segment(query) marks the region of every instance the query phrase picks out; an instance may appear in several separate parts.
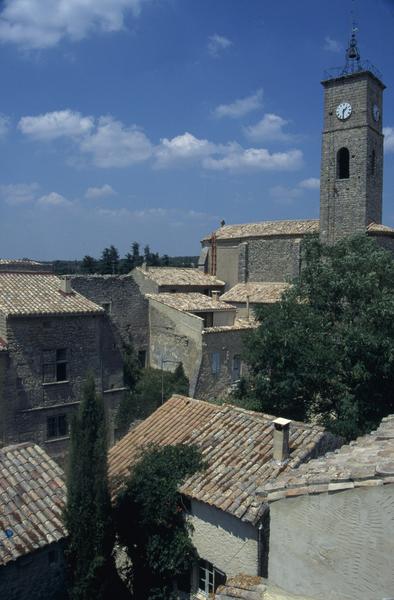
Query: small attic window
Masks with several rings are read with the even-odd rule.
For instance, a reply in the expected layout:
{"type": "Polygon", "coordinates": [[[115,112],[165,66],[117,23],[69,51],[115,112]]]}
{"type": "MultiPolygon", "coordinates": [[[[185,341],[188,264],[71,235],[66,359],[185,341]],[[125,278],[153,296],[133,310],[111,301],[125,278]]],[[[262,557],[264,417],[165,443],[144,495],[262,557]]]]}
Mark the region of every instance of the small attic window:
{"type": "Polygon", "coordinates": [[[346,147],[342,147],[337,154],[337,179],[348,179],[350,172],[350,156],[349,151],[346,147]]]}

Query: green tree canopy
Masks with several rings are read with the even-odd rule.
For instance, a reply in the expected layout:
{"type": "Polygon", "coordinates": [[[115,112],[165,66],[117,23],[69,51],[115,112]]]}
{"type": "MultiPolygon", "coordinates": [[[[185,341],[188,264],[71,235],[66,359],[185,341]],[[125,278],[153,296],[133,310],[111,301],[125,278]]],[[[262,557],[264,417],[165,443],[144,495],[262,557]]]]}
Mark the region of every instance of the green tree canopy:
{"type": "Polygon", "coordinates": [[[149,447],[143,452],[139,461],[135,466],[125,489],[118,497],[115,513],[116,527],[120,543],[126,548],[132,565],[130,580],[133,590],[133,597],[139,600],[169,600],[174,597],[172,593],[173,580],[188,573],[198,556],[189,537],[191,527],[185,519],[184,506],[178,488],[185,479],[204,467],[200,452],[195,447],[178,444],[173,446],[158,447],[154,446],[149,447]]]}
{"type": "Polygon", "coordinates": [[[96,395],[93,377],[89,376],[84,388],[83,397],[78,413],[74,419],[71,429],[71,446],[67,482],[67,503],[64,515],[65,522],[68,532],[66,555],[70,580],[70,599],[75,600],[106,600],[119,584],[114,567],[114,562],[111,555],[114,543],[114,532],[111,514],[111,509],[107,478],[107,457],[105,415],[102,399],[96,395]]]}
{"type": "Polygon", "coordinates": [[[247,338],[245,356],[251,372],[242,382],[236,394],[240,402],[261,411],[301,420],[315,419],[348,439],[372,429],[386,415],[394,410],[394,262],[391,255],[365,236],[359,236],[341,241],[332,247],[323,246],[314,238],[303,243],[302,260],[303,269],[298,279],[278,304],[261,309],[258,315],[260,326],[247,338]]]}

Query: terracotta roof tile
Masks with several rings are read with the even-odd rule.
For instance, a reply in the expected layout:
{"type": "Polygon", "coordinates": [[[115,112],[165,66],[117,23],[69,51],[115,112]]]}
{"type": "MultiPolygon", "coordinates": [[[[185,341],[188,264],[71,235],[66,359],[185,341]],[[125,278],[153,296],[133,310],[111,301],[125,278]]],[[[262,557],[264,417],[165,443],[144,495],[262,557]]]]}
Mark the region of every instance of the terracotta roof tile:
{"type": "Polygon", "coordinates": [[[226,284],[214,276],[206,274],[202,271],[196,268],[159,267],[151,267],[147,270],[137,266],[137,270],[145,276],[148,279],[152,280],[160,286],[176,285],[181,286],[221,287],[226,284]]]}
{"type": "Polygon", "coordinates": [[[377,430],[359,438],[353,442],[325,455],[311,461],[295,470],[291,470],[274,482],[270,483],[269,489],[264,492],[268,501],[294,495],[296,489],[300,489],[298,495],[342,490],[369,485],[382,485],[387,482],[391,482],[394,475],[394,414],[383,419],[377,430]]]}
{"type": "MultiPolygon", "coordinates": [[[[252,223],[229,225],[225,225],[214,232],[218,240],[225,239],[234,239],[254,237],[267,237],[288,235],[297,236],[319,232],[319,220],[283,220],[281,221],[267,221],[252,223]]],[[[203,240],[209,240],[212,236],[206,236],[203,240]]]]}
{"type": "Polygon", "coordinates": [[[72,313],[76,314],[91,313],[104,313],[102,308],[75,291],[70,294],[65,294],[60,291],[61,279],[52,274],[32,273],[0,272],[0,312],[6,315],[28,315],[63,314],[72,313]]]}
{"type": "Polygon", "coordinates": [[[394,235],[394,228],[389,226],[387,226],[382,224],[372,223],[368,225],[367,230],[368,232],[375,233],[385,234],[390,235],[394,235]]]}
{"type": "Polygon", "coordinates": [[[207,469],[189,478],[181,488],[182,493],[232,514],[243,520],[254,523],[260,518],[264,507],[258,493],[268,480],[300,464],[327,444],[332,447],[336,440],[321,428],[302,423],[292,422],[290,426],[290,458],[287,462],[279,464],[272,460],[273,416],[248,411],[229,405],[219,406],[202,401],[174,395],[170,400],[118,442],[109,452],[109,475],[114,495],[119,490],[144,446],[150,443],[161,445],[181,443],[194,444],[201,449],[204,459],[207,463],[207,469]],[[306,435],[298,436],[300,430],[306,435]]]}
{"type": "Polygon", "coordinates": [[[218,311],[235,311],[234,307],[219,300],[215,300],[209,296],[197,292],[195,293],[170,293],[150,294],[146,294],[146,298],[160,302],[166,305],[184,312],[195,312],[218,311]]]}
{"type": "Polygon", "coordinates": [[[274,303],[279,301],[283,292],[289,288],[289,284],[284,282],[250,282],[246,283],[238,283],[221,296],[221,300],[227,302],[246,303],[248,296],[251,303],[274,303]]]}
{"type": "Polygon", "coordinates": [[[62,512],[66,496],[66,489],[63,480],[64,474],[60,467],[37,445],[27,443],[0,448],[0,565],[3,565],[47,544],[62,539],[67,534],[62,522],[62,512]],[[54,481],[59,482],[54,486],[49,485],[54,481]]]}

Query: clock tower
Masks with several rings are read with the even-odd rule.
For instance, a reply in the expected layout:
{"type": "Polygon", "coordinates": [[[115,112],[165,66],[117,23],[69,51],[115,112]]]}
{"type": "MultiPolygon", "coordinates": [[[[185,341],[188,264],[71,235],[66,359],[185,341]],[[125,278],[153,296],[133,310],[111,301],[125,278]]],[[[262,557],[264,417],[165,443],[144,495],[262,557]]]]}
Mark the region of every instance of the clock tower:
{"type": "Polygon", "coordinates": [[[356,39],[356,30],[354,26],[346,56],[346,66],[322,82],[324,89],[324,121],[322,139],[320,210],[320,238],[323,243],[332,244],[345,236],[365,232],[370,223],[381,223],[382,214],[383,160],[382,106],[384,85],[375,69],[368,63],[361,62],[356,39]]]}

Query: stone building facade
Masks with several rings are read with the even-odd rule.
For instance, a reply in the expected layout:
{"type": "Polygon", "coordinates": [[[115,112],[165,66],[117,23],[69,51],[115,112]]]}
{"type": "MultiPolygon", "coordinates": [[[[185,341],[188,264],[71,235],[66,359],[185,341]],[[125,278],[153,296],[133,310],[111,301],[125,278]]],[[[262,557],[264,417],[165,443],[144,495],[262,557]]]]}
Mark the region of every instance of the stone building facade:
{"type": "Polygon", "coordinates": [[[62,462],[66,456],[69,440],[69,426],[72,414],[77,408],[82,396],[83,385],[89,372],[93,375],[98,393],[103,396],[107,413],[110,444],[114,438],[114,425],[117,408],[124,392],[123,379],[123,363],[117,342],[104,309],[74,291],[67,280],[62,280],[51,274],[39,272],[16,272],[0,272],[0,335],[2,342],[0,353],[0,444],[6,444],[33,441],[41,445],[52,456],[62,462]]]}

